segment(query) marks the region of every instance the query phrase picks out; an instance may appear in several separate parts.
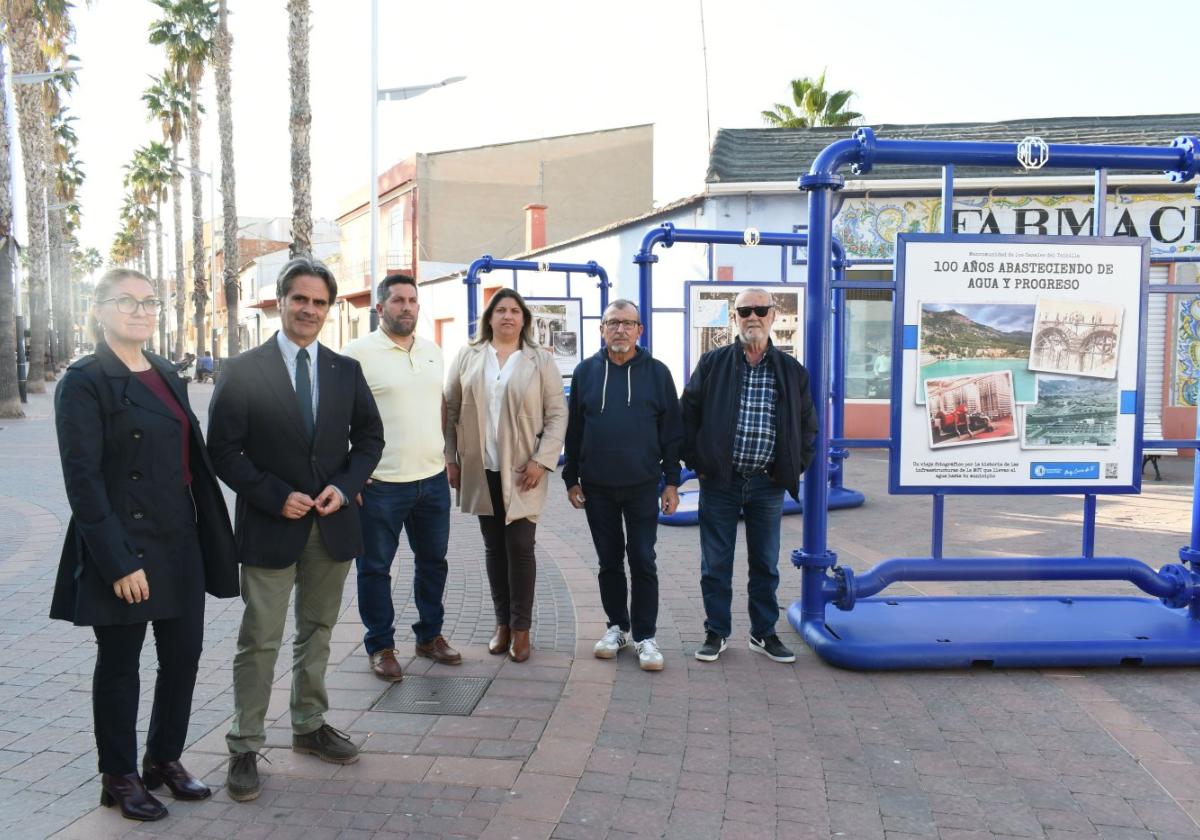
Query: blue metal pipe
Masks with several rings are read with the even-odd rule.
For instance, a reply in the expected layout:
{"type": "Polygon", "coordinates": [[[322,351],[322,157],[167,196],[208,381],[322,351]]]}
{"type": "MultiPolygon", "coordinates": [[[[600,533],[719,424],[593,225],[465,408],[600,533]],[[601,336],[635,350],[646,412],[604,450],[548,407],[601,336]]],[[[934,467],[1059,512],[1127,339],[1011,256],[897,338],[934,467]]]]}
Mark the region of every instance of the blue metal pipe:
{"type": "Polygon", "coordinates": [[[947,234],[955,233],[953,222],[953,196],[954,168],[953,164],[947,164],[942,167],[943,173],[941,198],[942,204],[942,233],[947,234]]]}
{"type": "Polygon", "coordinates": [[[853,448],[886,448],[890,446],[892,440],[885,438],[881,439],[865,438],[849,438],[835,437],[830,442],[830,446],[836,447],[853,448]]]}
{"type": "Polygon", "coordinates": [[[498,260],[489,255],[485,255],[471,263],[463,281],[468,287],[468,301],[467,312],[469,337],[473,339],[476,334],[479,313],[478,309],[479,299],[478,288],[480,284],[479,274],[499,270],[511,270],[513,274],[513,286],[515,290],[519,271],[563,273],[567,275],[569,287],[571,273],[581,273],[598,278],[601,298],[601,311],[607,307],[609,282],[607,273],[597,262],[591,261],[585,264],[556,262],[540,263],[535,261],[513,260],[498,260]]]}
{"type": "Polygon", "coordinates": [[[931,554],[933,559],[941,560],[943,554],[944,528],[945,496],[942,492],[933,494],[932,515],[931,554]]]}
{"type": "Polygon", "coordinates": [[[1094,557],[1097,502],[1096,494],[1084,494],[1084,503],[1082,545],[1082,553],[1085,558],[1090,558],[1094,557]]]}
{"type": "Polygon", "coordinates": [[[1148,594],[1161,598],[1176,597],[1186,582],[1179,578],[1161,574],[1141,561],[1125,557],[1035,557],[1019,558],[895,558],[883,561],[867,572],[853,576],[849,581],[854,601],[875,595],[893,583],[905,581],[1012,581],[1057,580],[1065,581],[1118,580],[1129,581],[1148,594]]]}

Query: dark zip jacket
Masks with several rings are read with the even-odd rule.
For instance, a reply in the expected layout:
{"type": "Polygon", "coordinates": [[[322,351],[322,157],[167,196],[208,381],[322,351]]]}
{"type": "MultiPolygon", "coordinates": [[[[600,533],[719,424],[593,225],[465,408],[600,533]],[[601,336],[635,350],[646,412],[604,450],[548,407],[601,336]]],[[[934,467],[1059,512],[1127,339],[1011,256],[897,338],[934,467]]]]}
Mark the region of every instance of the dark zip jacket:
{"type": "Polygon", "coordinates": [[[565,443],[565,462],[562,474],[568,488],[580,483],[614,487],[631,486],[665,479],[667,485],[679,486],[680,480],[679,450],[684,436],[677,392],[669,369],[639,346],[634,357],[622,366],[610,360],[604,348],[578,365],[573,373],[569,402],[569,417],[565,443]]]}
{"type": "MultiPolygon", "coordinates": [[[[729,482],[733,476],[732,454],[745,365],[744,352],[739,338],[732,344],[709,351],[701,357],[687,384],[681,399],[685,433],[682,455],[687,466],[709,479],[729,482]]],[[[777,393],[775,454],[770,473],[773,482],[798,499],[801,475],[813,460],[818,429],[817,416],[809,390],[809,373],[796,359],[771,345],[762,363],[770,364],[774,372],[777,393]]]]}

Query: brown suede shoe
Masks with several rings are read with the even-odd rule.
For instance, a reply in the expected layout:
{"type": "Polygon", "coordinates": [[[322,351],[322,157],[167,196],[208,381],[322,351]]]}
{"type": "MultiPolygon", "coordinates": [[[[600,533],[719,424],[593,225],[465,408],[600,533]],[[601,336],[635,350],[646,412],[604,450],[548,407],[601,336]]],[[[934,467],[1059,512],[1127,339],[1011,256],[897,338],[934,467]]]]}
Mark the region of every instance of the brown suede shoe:
{"type": "Polygon", "coordinates": [[[397,682],[401,680],[403,675],[401,667],[396,658],[394,648],[385,648],[370,655],[371,668],[374,674],[381,679],[391,682],[397,682]]]}
{"type": "Polygon", "coordinates": [[[530,630],[512,630],[512,634],[511,645],[509,651],[510,658],[515,662],[524,662],[530,657],[530,630]]]}
{"type": "Polygon", "coordinates": [[[442,635],[439,635],[427,643],[416,643],[415,648],[415,654],[419,657],[429,658],[440,664],[449,665],[458,665],[462,663],[462,657],[460,653],[451,647],[442,635]]]}
{"type": "Polygon", "coordinates": [[[498,655],[503,655],[508,653],[511,641],[511,631],[508,625],[500,624],[488,644],[488,649],[491,654],[498,655]]]}

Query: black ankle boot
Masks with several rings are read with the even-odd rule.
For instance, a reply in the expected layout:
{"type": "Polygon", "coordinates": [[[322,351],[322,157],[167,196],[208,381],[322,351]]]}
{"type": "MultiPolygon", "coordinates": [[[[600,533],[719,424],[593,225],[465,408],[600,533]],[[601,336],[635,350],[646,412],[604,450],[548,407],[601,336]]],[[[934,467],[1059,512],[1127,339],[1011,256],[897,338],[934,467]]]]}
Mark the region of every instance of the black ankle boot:
{"type": "Polygon", "coordinates": [[[168,812],[165,806],[147,791],[137,773],[118,775],[105,773],[101,775],[102,790],[100,804],[107,807],[119,804],[122,816],[128,819],[142,821],[155,821],[166,817],[168,812]]]}
{"type": "Polygon", "coordinates": [[[201,781],[186,770],[178,760],[163,763],[153,762],[147,755],[143,761],[142,777],[145,787],[149,790],[155,790],[164,782],[176,800],[202,800],[211,796],[211,790],[201,781]]]}

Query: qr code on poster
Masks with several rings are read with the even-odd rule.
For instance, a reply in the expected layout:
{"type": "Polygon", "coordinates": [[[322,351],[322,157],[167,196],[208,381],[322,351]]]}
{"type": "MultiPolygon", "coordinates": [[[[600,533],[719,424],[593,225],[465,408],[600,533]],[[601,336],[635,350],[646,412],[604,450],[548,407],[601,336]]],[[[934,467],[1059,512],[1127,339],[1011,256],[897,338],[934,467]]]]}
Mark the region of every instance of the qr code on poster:
{"type": "Polygon", "coordinates": [[[1118,478],[1118,462],[1104,462],[1104,479],[1114,479],[1118,478]]]}

